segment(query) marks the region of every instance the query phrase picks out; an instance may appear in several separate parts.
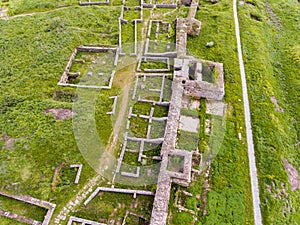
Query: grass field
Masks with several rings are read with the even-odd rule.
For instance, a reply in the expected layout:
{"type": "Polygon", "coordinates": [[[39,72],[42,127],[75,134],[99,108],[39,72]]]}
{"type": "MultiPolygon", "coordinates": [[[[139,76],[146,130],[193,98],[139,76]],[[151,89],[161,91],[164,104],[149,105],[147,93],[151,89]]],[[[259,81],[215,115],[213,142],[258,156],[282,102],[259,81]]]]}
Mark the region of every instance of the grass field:
{"type": "MultiPolygon", "coordinates": [[[[117,21],[120,11],[113,9],[105,9],[98,7],[72,7],[42,14],[6,20],[0,20],[0,62],[1,66],[0,71],[1,94],[0,99],[0,107],[1,113],[0,124],[0,159],[1,163],[0,178],[0,188],[11,193],[28,194],[40,199],[56,203],[58,211],[95,173],[84,160],[76,145],[73,132],[72,120],[57,121],[49,114],[45,116],[44,111],[49,108],[72,108],[72,99],[59,98],[54,94],[65,92],[75,96],[75,89],[57,87],[57,83],[63,71],[74,48],[79,45],[96,43],[111,44],[117,44],[117,21]],[[83,163],[83,169],[79,185],[73,184],[75,174],[74,170],[68,171],[68,166],[74,163],[83,163]],[[51,190],[52,177],[56,166],[65,165],[59,172],[56,188],[51,190]],[[114,19],[115,23],[106,23],[114,19]]],[[[107,105],[101,108],[106,112],[111,110],[110,92],[108,96],[104,94],[99,95],[99,100],[107,105]]],[[[112,129],[110,127],[102,137],[107,142],[112,129]]],[[[103,124],[110,125],[104,121],[99,120],[101,130],[103,124]]],[[[110,117],[105,118],[110,121],[110,117]]]]}
{"type": "Polygon", "coordinates": [[[75,214],[93,220],[97,220],[103,218],[107,224],[113,218],[115,222],[120,221],[122,222],[127,210],[128,210],[130,206],[130,211],[139,214],[143,216],[148,220],[150,219],[151,211],[147,209],[152,207],[153,196],[138,196],[135,200],[131,194],[127,194],[111,193],[107,192],[105,193],[101,193],[97,196],[86,206],[81,206],[75,214]],[[115,212],[114,209],[118,209],[115,212]]]}
{"type": "MultiPolygon", "coordinates": [[[[207,214],[203,217],[203,203],[201,203],[201,211],[198,212],[198,224],[253,224],[253,216],[251,194],[251,190],[248,166],[247,149],[245,137],[241,85],[237,55],[232,9],[232,1],[219,1],[216,5],[202,1],[196,16],[202,23],[199,37],[192,37],[188,38],[188,47],[189,53],[199,58],[217,62],[221,62],[224,64],[225,84],[225,103],[227,104],[226,125],[225,136],[218,154],[212,162],[210,182],[210,187],[207,196],[207,214]],[[214,41],[214,46],[210,48],[206,47],[206,42],[214,41]],[[242,140],[239,140],[238,133],[242,133],[242,140]]],[[[194,187],[192,191],[193,194],[201,193],[204,189],[204,184],[200,182],[193,185],[194,187]]],[[[200,147],[208,144],[200,140],[200,147]]]]}
{"type": "Polygon", "coordinates": [[[9,12],[8,10],[9,15],[13,15],[25,13],[38,12],[51,10],[57,8],[78,5],[78,1],[76,0],[46,0],[40,1],[20,0],[7,0],[6,5],[8,5],[9,12]]]}
{"type": "Polygon", "coordinates": [[[293,192],[289,184],[287,174],[284,168],[283,159],[287,159],[295,168],[299,168],[300,164],[299,155],[299,93],[300,89],[299,76],[300,63],[299,44],[299,2],[295,1],[279,1],[271,0],[267,3],[264,1],[248,1],[252,2],[239,7],[239,15],[241,30],[246,73],[248,82],[252,115],[252,121],[259,179],[263,220],[263,224],[297,224],[300,220],[299,214],[300,210],[299,197],[299,189],[293,192]],[[267,185],[273,186],[270,194],[267,185]],[[278,106],[274,105],[274,99],[276,99],[278,106]],[[286,187],[281,187],[284,182],[286,187]],[[281,193],[276,198],[276,193],[281,193]]]}
{"type": "MultiPolygon", "coordinates": [[[[288,183],[287,176],[283,166],[283,159],[287,159],[295,168],[299,168],[299,155],[298,150],[299,130],[298,126],[299,118],[299,95],[299,46],[297,42],[299,34],[299,24],[297,13],[299,6],[295,0],[288,3],[273,1],[269,1],[269,10],[264,1],[249,1],[242,6],[239,6],[239,16],[241,29],[243,49],[251,106],[253,131],[259,176],[263,220],[263,224],[296,224],[299,219],[299,191],[292,192],[288,183]],[[276,97],[279,105],[285,112],[280,112],[271,100],[272,96],[276,97]],[[271,193],[268,192],[267,184],[272,187],[271,193]],[[288,188],[281,187],[284,182],[288,188]]],[[[201,221],[205,224],[213,224],[225,222],[230,222],[234,224],[242,224],[253,223],[252,216],[251,201],[248,172],[248,167],[245,143],[238,141],[236,136],[239,131],[244,135],[243,124],[243,112],[241,102],[240,82],[236,51],[231,5],[232,1],[225,1],[212,5],[203,2],[197,17],[202,21],[202,27],[199,38],[190,39],[189,45],[200,58],[223,62],[225,75],[227,114],[226,134],[221,150],[212,164],[211,189],[208,193],[207,214],[201,221]],[[211,48],[205,48],[205,42],[214,41],[215,45],[211,48]]]]}
{"type": "MultiPolygon", "coordinates": [[[[57,83],[75,46],[101,43],[114,45],[118,43],[118,19],[121,7],[78,7],[78,0],[46,0],[40,1],[18,0],[9,0],[1,3],[8,6],[10,15],[45,11],[45,13],[5,20],[0,20],[0,79],[1,86],[0,105],[0,189],[11,193],[26,194],[57,204],[57,213],[95,173],[79,152],[74,136],[72,120],[57,121],[50,115],[45,115],[44,111],[49,108],[72,108],[72,104],[78,97],[75,89],[58,87],[57,83]],[[75,171],[68,166],[74,163],[80,163],[84,165],[79,186],[74,184],[75,171]],[[58,167],[58,174],[53,187],[52,176],[58,167]]],[[[261,205],[264,224],[297,224],[300,218],[299,190],[292,191],[283,164],[283,159],[287,159],[295,168],[300,168],[299,153],[299,71],[300,63],[299,30],[299,3],[295,0],[269,0],[267,5],[264,0],[252,0],[238,6],[243,49],[251,107],[253,131],[261,195],[261,205]],[[273,187],[269,193],[267,185],[273,187]],[[279,106],[274,105],[275,98],[279,106]]],[[[212,166],[206,206],[201,199],[204,191],[204,178],[200,177],[187,189],[194,197],[183,197],[186,208],[197,211],[198,224],[253,224],[252,202],[244,124],[244,115],[231,0],[223,0],[215,4],[201,0],[196,18],[202,21],[200,37],[188,37],[188,53],[199,58],[224,63],[224,67],[227,111],[225,136],[218,153],[212,162],[212,166]],[[206,47],[206,43],[211,41],[215,42],[211,48],[206,47]],[[207,208],[207,214],[203,216],[203,208],[207,208]],[[200,200],[195,196],[200,194],[200,200]]],[[[75,212],[77,216],[87,216],[91,219],[105,218],[118,220],[125,215],[125,207],[135,204],[131,196],[116,196],[112,194],[97,197],[86,207],[81,207],[75,212]],[[118,215],[112,215],[113,209],[119,207],[118,215]]],[[[111,90],[98,92],[95,111],[97,132],[104,145],[108,143],[113,129],[110,115],[105,114],[112,108],[110,96],[120,94],[122,87],[117,85],[111,90]]],[[[211,118],[205,114],[205,103],[199,111],[187,112],[200,117],[200,133],[199,142],[191,143],[186,137],[180,145],[184,147],[192,143],[192,150],[197,144],[202,152],[209,144],[209,140],[205,133],[205,118],[211,118]]],[[[193,219],[191,214],[179,211],[174,206],[174,197],[179,186],[173,185],[170,203],[170,224],[190,224],[193,219]]],[[[13,200],[0,198],[0,204],[10,210],[14,210],[40,220],[44,211],[25,207],[22,202],[12,209],[13,200]]],[[[147,18],[151,13],[153,18],[165,17],[164,21],[172,22],[178,11],[165,9],[143,10],[147,18]]],[[[150,217],[152,199],[141,197],[135,211],[150,217]]],[[[139,136],[145,136],[147,125],[146,120],[133,121],[132,132],[139,136]]],[[[134,106],[134,114],[149,114],[151,105],[139,103],[134,106]]],[[[129,22],[124,30],[124,42],[133,42],[133,25],[129,22]]],[[[161,145],[153,146],[145,145],[146,156],[158,156],[161,145]]],[[[147,87],[160,89],[161,80],[147,78],[147,87]]],[[[167,116],[167,107],[155,106],[154,116],[167,116]]],[[[152,123],[160,131],[152,137],[160,137],[164,132],[164,123],[152,123]]],[[[128,163],[137,162],[136,155],[128,154],[125,159],[128,163]]],[[[1,217],[1,224],[5,225],[17,223],[1,217]]],[[[186,16],[187,8],[182,6],[179,11],[179,16],[186,16]]],[[[159,96],[147,93],[142,93],[146,97],[157,99],[159,96]]],[[[170,100],[170,91],[165,90],[164,100],[170,100]]],[[[139,14],[129,11],[128,19],[134,18],[139,14]]],[[[176,34],[172,25],[171,36],[173,41],[176,34]]],[[[136,0],[127,1],[128,5],[136,5],[136,0]]],[[[111,1],[111,5],[119,5],[121,1],[111,1]]],[[[170,86],[172,80],[166,79],[166,87],[170,86]]]]}

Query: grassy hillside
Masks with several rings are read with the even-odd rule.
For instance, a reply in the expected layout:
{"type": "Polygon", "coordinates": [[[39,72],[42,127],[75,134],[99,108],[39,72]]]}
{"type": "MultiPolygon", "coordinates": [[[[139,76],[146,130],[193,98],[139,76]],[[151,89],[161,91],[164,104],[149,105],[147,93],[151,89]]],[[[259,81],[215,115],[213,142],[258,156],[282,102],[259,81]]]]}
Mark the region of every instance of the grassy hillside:
{"type": "MultiPolygon", "coordinates": [[[[41,0],[37,1],[27,0],[2,0],[1,2],[0,0],[0,9],[2,8],[1,7],[9,9],[8,10],[8,14],[11,16],[15,15],[39,12],[43,12],[61,8],[79,5],[79,1],[77,0],[41,0]]],[[[122,5],[122,1],[120,0],[110,0],[110,5],[118,6],[122,5]]],[[[87,2],[87,0],[82,0],[82,2],[87,2]]]]}
{"type": "Polygon", "coordinates": [[[252,121],[259,178],[262,206],[263,220],[264,224],[297,224],[300,220],[299,189],[293,192],[289,183],[287,174],[284,167],[283,159],[287,159],[289,163],[299,170],[300,165],[299,148],[299,114],[300,110],[299,97],[300,88],[299,77],[300,66],[299,41],[299,12],[300,8],[299,4],[296,0],[292,1],[269,0],[267,1],[251,1],[244,5],[239,6],[239,15],[241,30],[243,50],[249,91],[252,116],[252,121]],[[272,190],[267,190],[269,185],[272,190]]]}
{"type": "Polygon", "coordinates": [[[228,0],[224,0],[216,4],[212,4],[208,2],[202,1],[196,16],[202,23],[201,29],[199,37],[190,37],[188,40],[188,48],[192,54],[200,58],[212,61],[221,62],[224,64],[225,83],[225,103],[227,104],[226,127],[225,136],[220,151],[212,163],[212,171],[210,181],[210,188],[208,192],[207,207],[207,215],[202,217],[202,211],[199,215],[200,224],[253,224],[253,215],[247,153],[247,148],[245,138],[244,120],[241,85],[238,62],[232,8],[232,1],[228,0]],[[214,41],[214,46],[210,48],[206,47],[206,42],[214,41]],[[242,133],[242,140],[239,140],[238,133],[242,133]]]}
{"type": "MultiPolygon", "coordinates": [[[[77,148],[73,133],[72,120],[57,121],[50,115],[45,115],[44,111],[49,108],[72,108],[72,96],[76,89],[60,88],[57,83],[75,46],[94,43],[117,44],[117,23],[108,23],[108,21],[117,21],[119,10],[96,7],[73,7],[43,14],[4,20],[0,20],[0,81],[1,85],[0,106],[1,115],[0,120],[0,169],[0,189],[12,193],[28,194],[38,198],[56,203],[59,210],[89,178],[95,175],[95,171],[88,166],[77,148]],[[73,163],[80,163],[84,165],[79,186],[73,183],[76,172],[68,167],[73,163]],[[55,189],[51,190],[53,171],[60,166],[55,189]],[[58,95],[62,91],[72,95],[58,95]]],[[[109,108],[111,103],[106,101],[109,108]]]]}

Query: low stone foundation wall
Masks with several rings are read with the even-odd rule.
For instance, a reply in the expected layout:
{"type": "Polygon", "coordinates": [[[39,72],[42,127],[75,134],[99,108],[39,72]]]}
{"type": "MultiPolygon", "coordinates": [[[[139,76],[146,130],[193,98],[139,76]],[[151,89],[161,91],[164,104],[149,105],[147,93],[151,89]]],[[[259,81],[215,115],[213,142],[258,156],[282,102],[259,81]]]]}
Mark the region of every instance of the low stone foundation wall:
{"type": "MultiPolygon", "coordinates": [[[[4,192],[0,191],[0,195],[17,200],[28,203],[34,205],[44,208],[48,209],[48,210],[44,218],[43,222],[39,223],[43,225],[48,225],[52,216],[56,206],[55,204],[44,201],[34,198],[30,196],[26,196],[18,195],[8,194],[4,192]]],[[[26,218],[9,212],[3,211],[2,212],[3,216],[5,216],[11,218],[16,218],[17,220],[22,218],[24,223],[26,218]]],[[[35,221],[27,217],[29,223],[29,221],[35,221]]],[[[36,223],[31,223],[34,224],[36,223]]]]}

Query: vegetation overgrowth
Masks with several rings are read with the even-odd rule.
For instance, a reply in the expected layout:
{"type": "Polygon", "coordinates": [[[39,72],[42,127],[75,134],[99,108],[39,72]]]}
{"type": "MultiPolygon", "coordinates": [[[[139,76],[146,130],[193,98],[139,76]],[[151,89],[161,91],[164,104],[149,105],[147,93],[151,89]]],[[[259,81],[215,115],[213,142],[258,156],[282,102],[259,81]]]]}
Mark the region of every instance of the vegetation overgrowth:
{"type": "MultiPolygon", "coordinates": [[[[205,1],[201,1],[196,16],[202,23],[199,37],[188,37],[188,53],[202,59],[218,62],[222,62],[224,66],[225,82],[225,102],[227,106],[225,135],[222,143],[218,153],[212,161],[210,179],[209,181],[210,185],[207,195],[203,195],[199,201],[201,206],[198,212],[198,220],[195,224],[253,224],[253,216],[251,192],[248,164],[247,149],[245,137],[244,119],[243,110],[241,85],[234,27],[232,1],[224,0],[214,4],[205,1]],[[211,47],[206,47],[206,43],[213,41],[215,44],[211,47]],[[206,215],[203,215],[203,208],[207,209],[206,215]],[[242,139],[238,140],[240,132],[242,139]],[[208,199],[205,203],[202,199],[208,199]]],[[[194,195],[201,194],[205,188],[204,182],[195,182],[190,192],[194,195]]],[[[207,137],[202,136],[199,144],[200,148],[206,147],[207,151],[208,142],[207,137]]],[[[203,136],[205,121],[201,119],[200,126],[200,131],[203,136]]],[[[203,110],[199,111],[200,118],[207,118],[210,116],[203,116],[203,110]]],[[[205,104],[202,105],[205,110],[205,104]]]]}
{"type": "Polygon", "coordinates": [[[300,220],[299,189],[295,191],[291,191],[291,186],[288,180],[288,176],[284,166],[283,160],[286,159],[293,166],[297,169],[300,167],[299,142],[299,136],[300,132],[299,127],[300,110],[299,97],[300,88],[299,77],[300,62],[299,45],[299,1],[295,0],[290,1],[276,0],[271,0],[265,1],[261,0],[249,1],[246,4],[238,6],[241,33],[241,37],[248,85],[252,118],[252,124],[253,130],[260,189],[262,214],[264,224],[297,224],[300,220]]]}
{"type": "MultiPolygon", "coordinates": [[[[49,108],[72,108],[72,102],[78,98],[73,88],[61,88],[56,85],[74,47],[84,44],[93,44],[97,43],[114,45],[118,43],[118,19],[120,8],[83,7],[73,6],[78,4],[78,0],[47,0],[43,1],[9,0],[1,3],[9,8],[10,15],[43,11],[49,11],[41,14],[0,21],[0,80],[1,84],[0,107],[0,162],[0,189],[17,194],[28,194],[38,198],[56,203],[58,212],[95,173],[85,161],[76,146],[71,120],[58,121],[50,114],[46,115],[44,111],[49,108]],[[82,163],[84,167],[79,185],[73,184],[75,171],[68,168],[71,163],[82,163]],[[53,185],[53,172],[58,168],[58,175],[53,185]]],[[[299,220],[299,190],[292,192],[283,164],[283,159],[287,159],[296,169],[300,167],[299,156],[299,65],[300,61],[298,37],[299,33],[299,3],[295,0],[287,2],[281,0],[253,0],[239,6],[239,15],[245,64],[250,98],[253,130],[261,194],[263,223],[297,224],[299,220]],[[275,98],[281,108],[273,104],[275,98]],[[267,185],[273,186],[270,193],[267,185]]],[[[200,206],[197,224],[253,224],[253,215],[245,133],[240,79],[232,10],[232,1],[222,0],[215,4],[201,0],[196,18],[202,21],[200,37],[188,37],[188,48],[191,54],[203,59],[224,63],[227,112],[226,117],[226,131],[222,147],[211,165],[210,188],[207,195],[203,195],[204,191],[204,180],[200,177],[187,189],[194,197],[185,198],[185,207],[194,211],[200,206]],[[211,41],[215,42],[211,48],[206,47],[206,43],[211,41]],[[207,203],[195,197],[207,198],[207,203]],[[207,214],[203,216],[203,208],[207,208],[207,214]]],[[[120,93],[120,87],[115,87],[109,91],[102,91],[99,95],[96,110],[96,125],[104,145],[108,143],[113,129],[110,116],[106,114],[113,107],[109,97],[120,93]]],[[[104,213],[106,218],[116,205],[117,200],[111,202],[111,198],[103,198],[99,206],[99,198],[88,207],[79,209],[78,214],[87,215],[92,219],[100,215],[95,209],[103,209],[106,203],[111,203],[104,213]]],[[[191,214],[184,212],[178,213],[171,198],[170,204],[171,224],[190,224],[192,220],[191,214]]],[[[205,118],[211,118],[205,114],[205,108],[192,113],[201,117],[199,150],[208,144],[208,138],[205,134],[205,118]]],[[[170,14],[166,9],[155,9],[153,15],[157,17],[165,16],[167,21],[172,22],[176,14],[170,14]]],[[[25,213],[40,219],[43,213],[30,208],[25,213]]],[[[135,110],[139,112],[150,112],[149,106],[141,105],[135,110]]],[[[146,130],[144,121],[139,121],[136,133],[146,130]]],[[[128,40],[132,41],[133,27],[130,22],[130,29],[126,29],[128,40]]],[[[148,155],[158,155],[161,146],[157,145],[148,155]]],[[[160,108],[161,112],[154,109],[158,116],[166,115],[167,109],[160,108]]],[[[133,203],[127,197],[117,201],[126,204],[133,203]]],[[[187,8],[181,7],[178,14],[186,16],[187,8]]],[[[11,220],[1,217],[1,224],[11,224],[11,220]]],[[[159,89],[160,81],[152,80],[151,85],[159,89]]],[[[128,156],[128,162],[136,161],[136,157],[128,156]]],[[[174,28],[172,24],[171,37],[175,37],[174,28]]],[[[170,93],[166,91],[164,98],[169,99],[170,93]]],[[[120,4],[120,1],[112,1],[111,5],[120,4]]],[[[136,5],[134,0],[127,3],[136,5]]],[[[150,12],[145,9],[145,15],[150,12]]]]}
{"type": "MultiPolygon", "coordinates": [[[[46,13],[0,21],[0,65],[0,81],[1,85],[0,108],[1,112],[0,123],[0,144],[1,148],[0,155],[1,166],[0,175],[0,189],[10,193],[21,194],[27,194],[37,198],[56,203],[57,207],[55,214],[64,206],[91,177],[95,176],[95,172],[86,162],[76,146],[71,119],[61,121],[57,120],[50,114],[44,114],[45,110],[51,108],[65,108],[72,109],[72,102],[76,100],[76,90],[71,88],[63,88],[56,85],[68,61],[71,54],[76,46],[99,43],[116,45],[118,40],[118,17],[120,13],[120,8],[104,8],[93,6],[91,7],[72,7],[46,13]],[[72,163],[82,163],[83,167],[79,185],[73,184],[76,173],[75,169],[68,169],[72,163]],[[52,182],[53,174],[57,167],[58,176],[52,182]],[[112,20],[117,21],[114,23],[107,22],[112,20]],[[51,188],[53,183],[56,188],[51,188]]],[[[111,102],[105,94],[101,92],[99,99],[103,106],[98,113],[102,115],[111,110],[111,102]]],[[[110,117],[106,115],[105,121],[97,119],[97,127],[109,126],[110,117]]],[[[108,128],[103,135],[102,139],[107,141],[113,128],[108,128]]],[[[0,224],[10,224],[10,220],[4,219],[2,223],[2,217],[0,224]]],[[[116,93],[110,93],[109,96],[116,93]]]]}

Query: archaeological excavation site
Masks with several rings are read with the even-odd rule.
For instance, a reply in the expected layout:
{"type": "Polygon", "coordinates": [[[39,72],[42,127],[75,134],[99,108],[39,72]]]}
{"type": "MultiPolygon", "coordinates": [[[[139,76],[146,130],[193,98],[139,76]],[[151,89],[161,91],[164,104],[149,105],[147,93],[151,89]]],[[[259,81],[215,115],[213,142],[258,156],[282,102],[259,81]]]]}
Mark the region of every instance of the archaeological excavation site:
{"type": "MultiPolygon", "coordinates": [[[[296,157],[288,149],[284,154],[279,152],[268,158],[260,142],[264,139],[259,136],[269,132],[258,128],[257,123],[264,112],[261,91],[268,89],[272,113],[268,112],[268,120],[279,121],[275,117],[289,112],[280,99],[267,85],[258,88],[258,79],[253,75],[246,77],[253,59],[258,57],[259,52],[248,46],[248,23],[254,27],[268,18],[280,29],[284,29],[272,8],[273,0],[264,8],[264,1],[196,0],[54,0],[34,1],[20,0],[4,0],[0,5],[0,73],[3,78],[3,95],[0,99],[1,120],[0,135],[0,225],[138,225],[287,224],[297,224],[299,208],[295,201],[299,195],[300,184],[296,157]],[[269,215],[277,211],[282,214],[276,219],[269,215]],[[267,14],[259,15],[257,10],[266,10],[267,14]]],[[[276,142],[272,142],[274,151],[279,148],[276,142]]],[[[275,135],[277,141],[285,141],[275,135]]],[[[282,125],[280,132],[287,128],[282,125]]]]}

